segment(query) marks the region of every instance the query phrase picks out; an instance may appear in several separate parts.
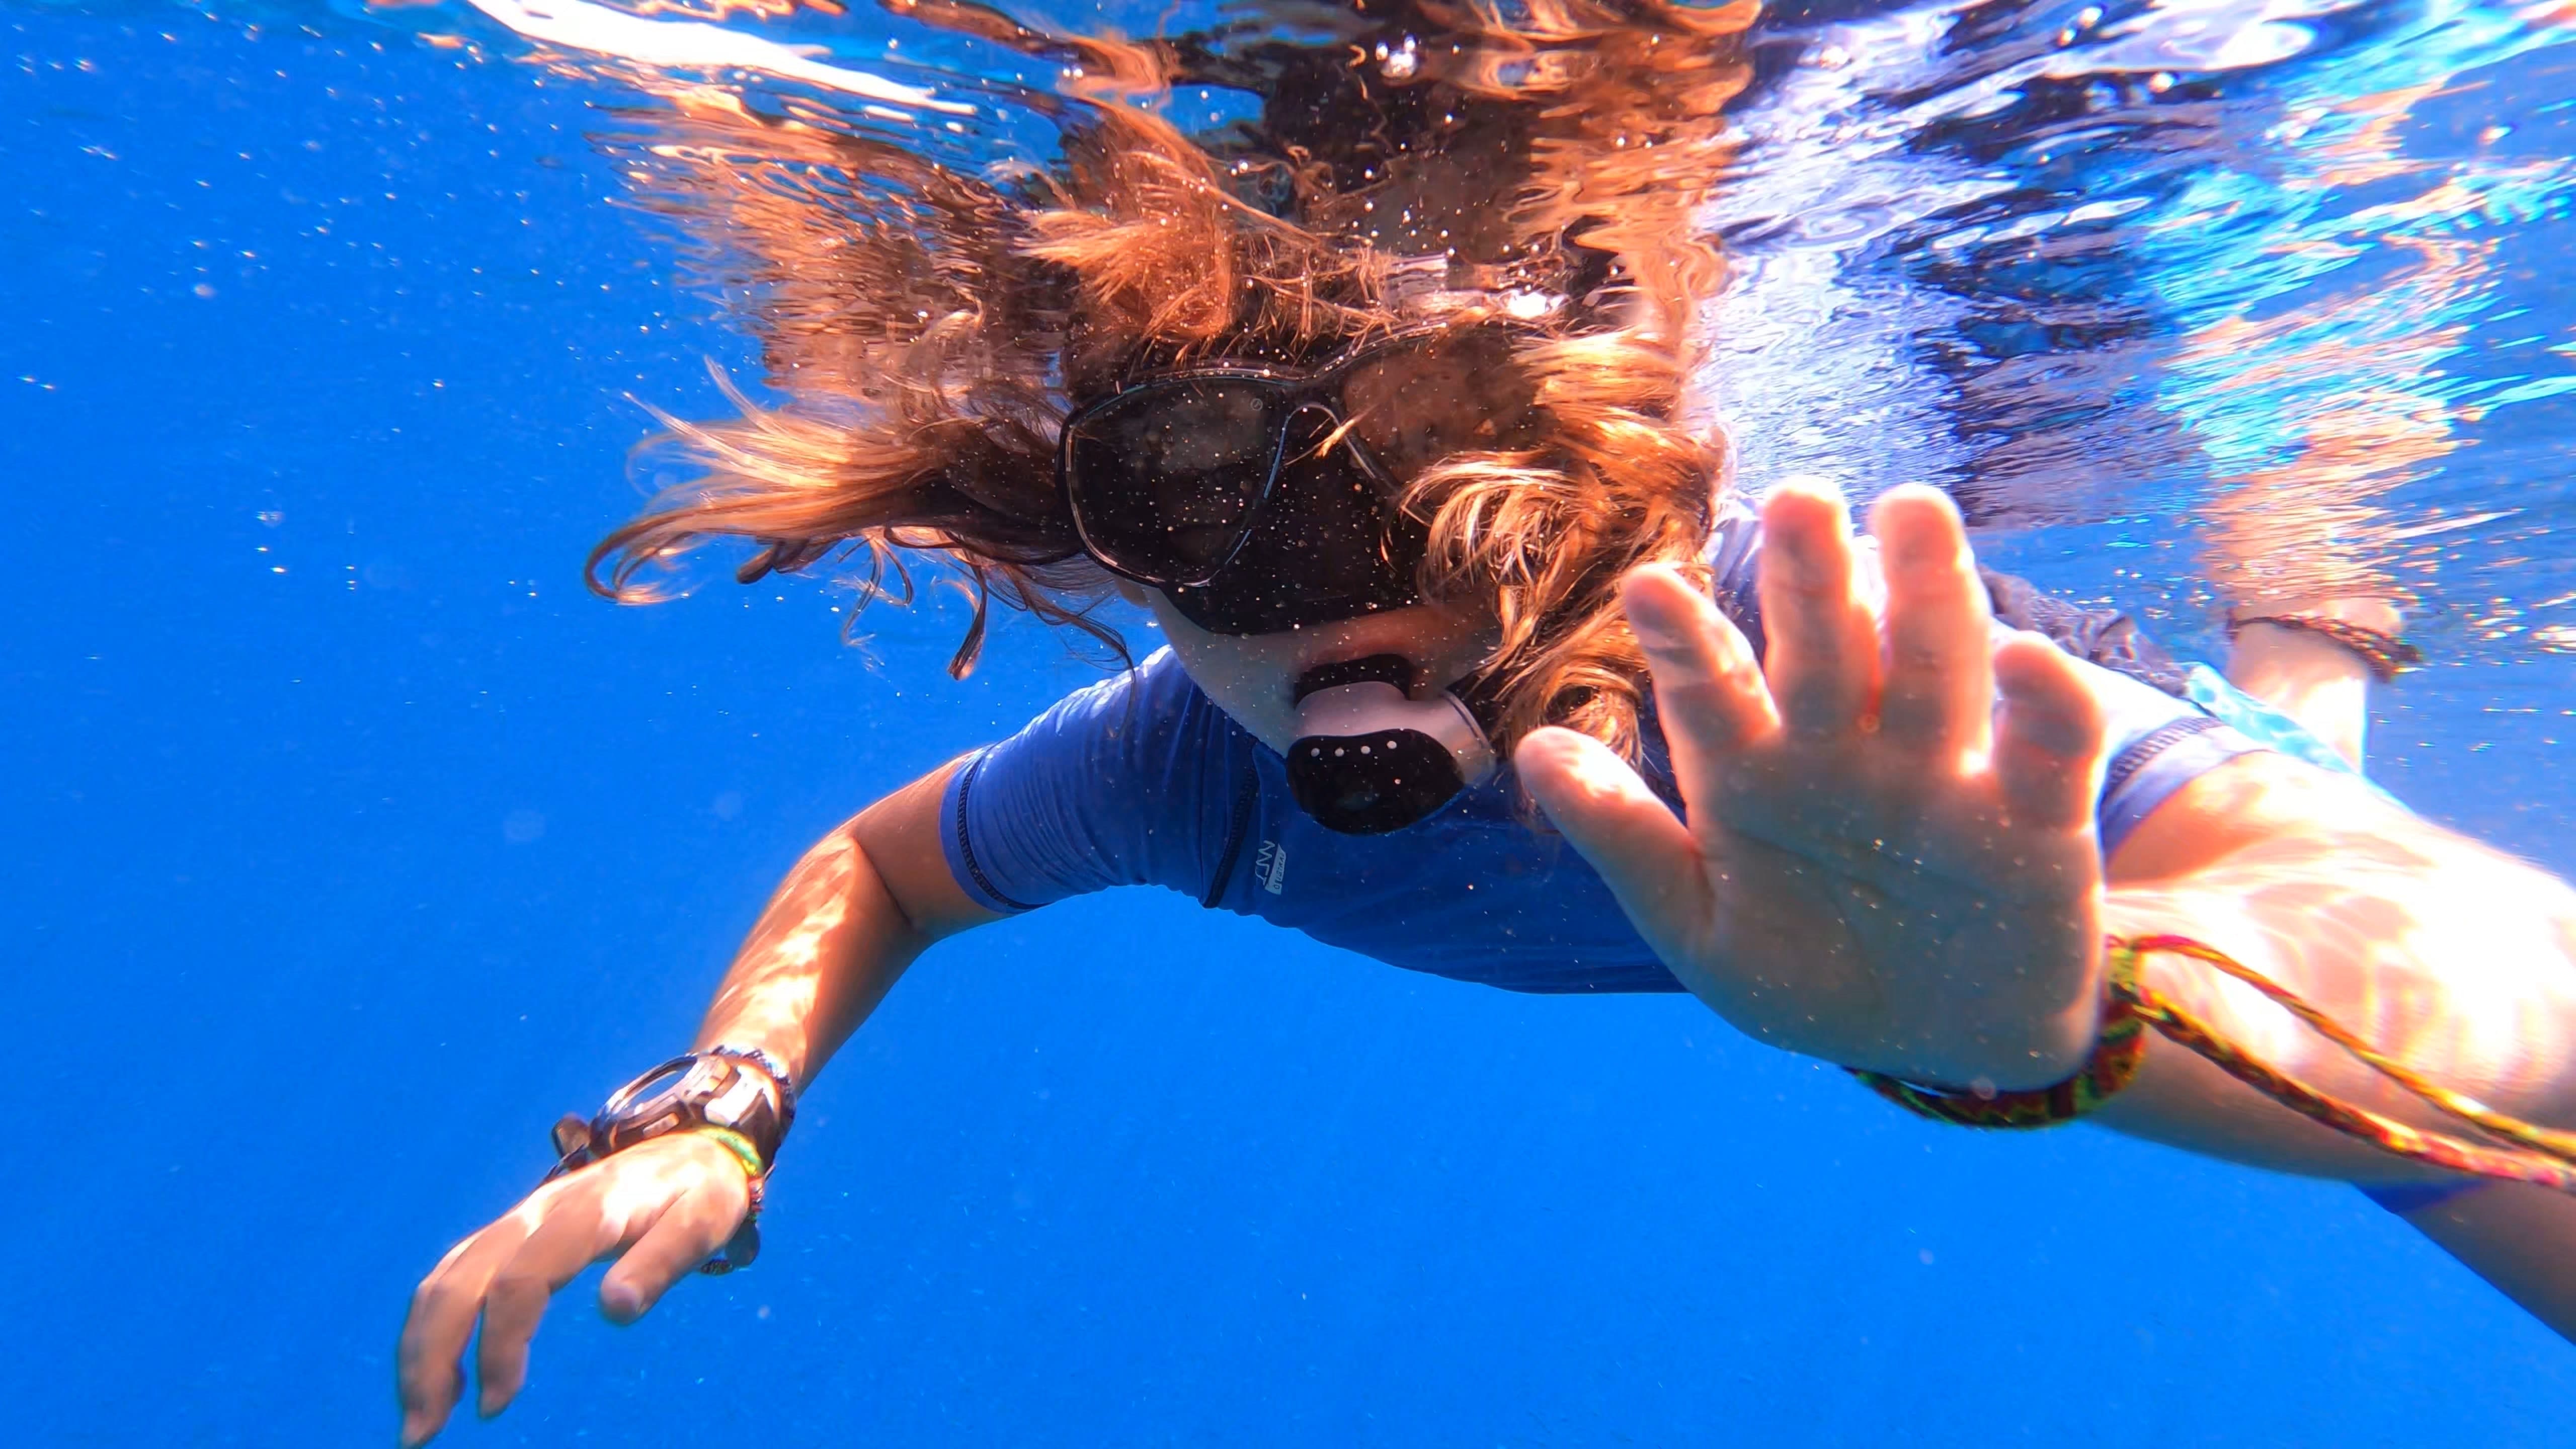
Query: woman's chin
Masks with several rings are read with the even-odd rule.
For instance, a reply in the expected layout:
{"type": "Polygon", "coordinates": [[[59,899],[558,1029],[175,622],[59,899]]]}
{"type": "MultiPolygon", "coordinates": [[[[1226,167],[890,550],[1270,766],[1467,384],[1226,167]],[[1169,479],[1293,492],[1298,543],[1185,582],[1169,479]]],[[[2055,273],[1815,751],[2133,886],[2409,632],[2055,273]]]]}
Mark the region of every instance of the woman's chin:
{"type": "Polygon", "coordinates": [[[1158,594],[1149,598],[1154,616],[1189,676],[1230,718],[1274,751],[1284,752],[1297,735],[1296,682],[1317,667],[1384,654],[1399,655],[1414,667],[1413,698],[1430,698],[1469,675],[1490,649],[1474,622],[1440,606],[1418,604],[1324,625],[1253,636],[1214,635],[1191,623],[1158,594]]]}

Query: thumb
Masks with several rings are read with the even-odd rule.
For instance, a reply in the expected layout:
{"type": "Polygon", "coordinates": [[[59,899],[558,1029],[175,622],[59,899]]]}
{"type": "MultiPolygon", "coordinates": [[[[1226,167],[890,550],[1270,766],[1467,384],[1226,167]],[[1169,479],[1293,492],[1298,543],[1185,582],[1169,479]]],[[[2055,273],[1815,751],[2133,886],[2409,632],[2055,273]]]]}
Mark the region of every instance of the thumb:
{"type": "Polygon", "coordinates": [[[1513,761],[1520,778],[1550,820],[1602,877],[1639,933],[1670,964],[1680,945],[1698,935],[1714,913],[1714,899],[1699,847],[1686,826],[1624,760],[1598,741],[1572,730],[1550,727],[1531,732],[1516,748],[1513,761]]]}

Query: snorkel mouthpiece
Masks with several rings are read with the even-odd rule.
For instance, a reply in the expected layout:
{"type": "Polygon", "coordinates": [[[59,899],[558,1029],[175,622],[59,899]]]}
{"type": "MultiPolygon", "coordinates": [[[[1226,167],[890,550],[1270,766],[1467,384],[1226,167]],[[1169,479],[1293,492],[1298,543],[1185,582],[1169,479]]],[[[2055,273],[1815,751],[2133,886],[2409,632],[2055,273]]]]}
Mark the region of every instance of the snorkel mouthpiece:
{"type": "Polygon", "coordinates": [[[1321,666],[1300,677],[1296,691],[1300,734],[1287,756],[1288,778],[1297,804],[1319,823],[1340,833],[1367,835],[1395,831],[1429,816],[1461,791],[1490,779],[1496,763],[1491,743],[1465,703],[1450,691],[1420,702],[1405,693],[1415,671],[1407,660],[1392,654],[1321,666]]]}

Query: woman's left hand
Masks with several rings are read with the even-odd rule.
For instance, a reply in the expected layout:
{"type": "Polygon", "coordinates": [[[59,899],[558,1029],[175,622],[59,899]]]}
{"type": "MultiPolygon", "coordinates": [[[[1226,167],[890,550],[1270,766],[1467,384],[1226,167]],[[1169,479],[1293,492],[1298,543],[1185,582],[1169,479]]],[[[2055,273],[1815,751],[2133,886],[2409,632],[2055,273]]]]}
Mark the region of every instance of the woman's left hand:
{"type": "Polygon", "coordinates": [[[2101,713],[2070,658],[2035,634],[1994,642],[1987,599],[1955,508],[1930,487],[1893,489],[1871,512],[1888,584],[1883,620],[1864,601],[1847,514],[1833,493],[1786,484],[1766,500],[1760,594],[1768,646],[1763,662],[1703,593],[1668,568],[1641,568],[1623,582],[1624,603],[1652,668],[1661,722],[1687,812],[1687,825],[1604,745],[1561,728],[1533,732],[1514,756],[1528,789],[1613,889],[1639,932],[1685,985],[1743,1031],[1783,1048],[1929,1083],[2009,1089],[2043,1085],[2069,1075],[2089,1051],[2100,1009],[2102,871],[2092,815],[2103,733],[2101,713]]]}

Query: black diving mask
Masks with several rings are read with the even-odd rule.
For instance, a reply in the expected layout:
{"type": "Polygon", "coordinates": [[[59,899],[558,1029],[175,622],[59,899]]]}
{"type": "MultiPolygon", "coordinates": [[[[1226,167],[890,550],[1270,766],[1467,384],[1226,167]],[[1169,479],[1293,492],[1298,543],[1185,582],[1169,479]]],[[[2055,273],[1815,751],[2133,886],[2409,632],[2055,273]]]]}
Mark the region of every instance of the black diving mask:
{"type": "Polygon", "coordinates": [[[1416,575],[1427,545],[1427,529],[1400,505],[1401,480],[1458,451],[1519,446],[1533,429],[1533,393],[1511,360],[1512,330],[1484,326],[1410,331],[1368,342],[1311,371],[1222,362],[1143,377],[1076,411],[1062,428],[1057,477],[1084,550],[1113,573],[1163,592],[1186,619],[1214,635],[1247,636],[1336,622],[1418,602],[1416,575]]]}

